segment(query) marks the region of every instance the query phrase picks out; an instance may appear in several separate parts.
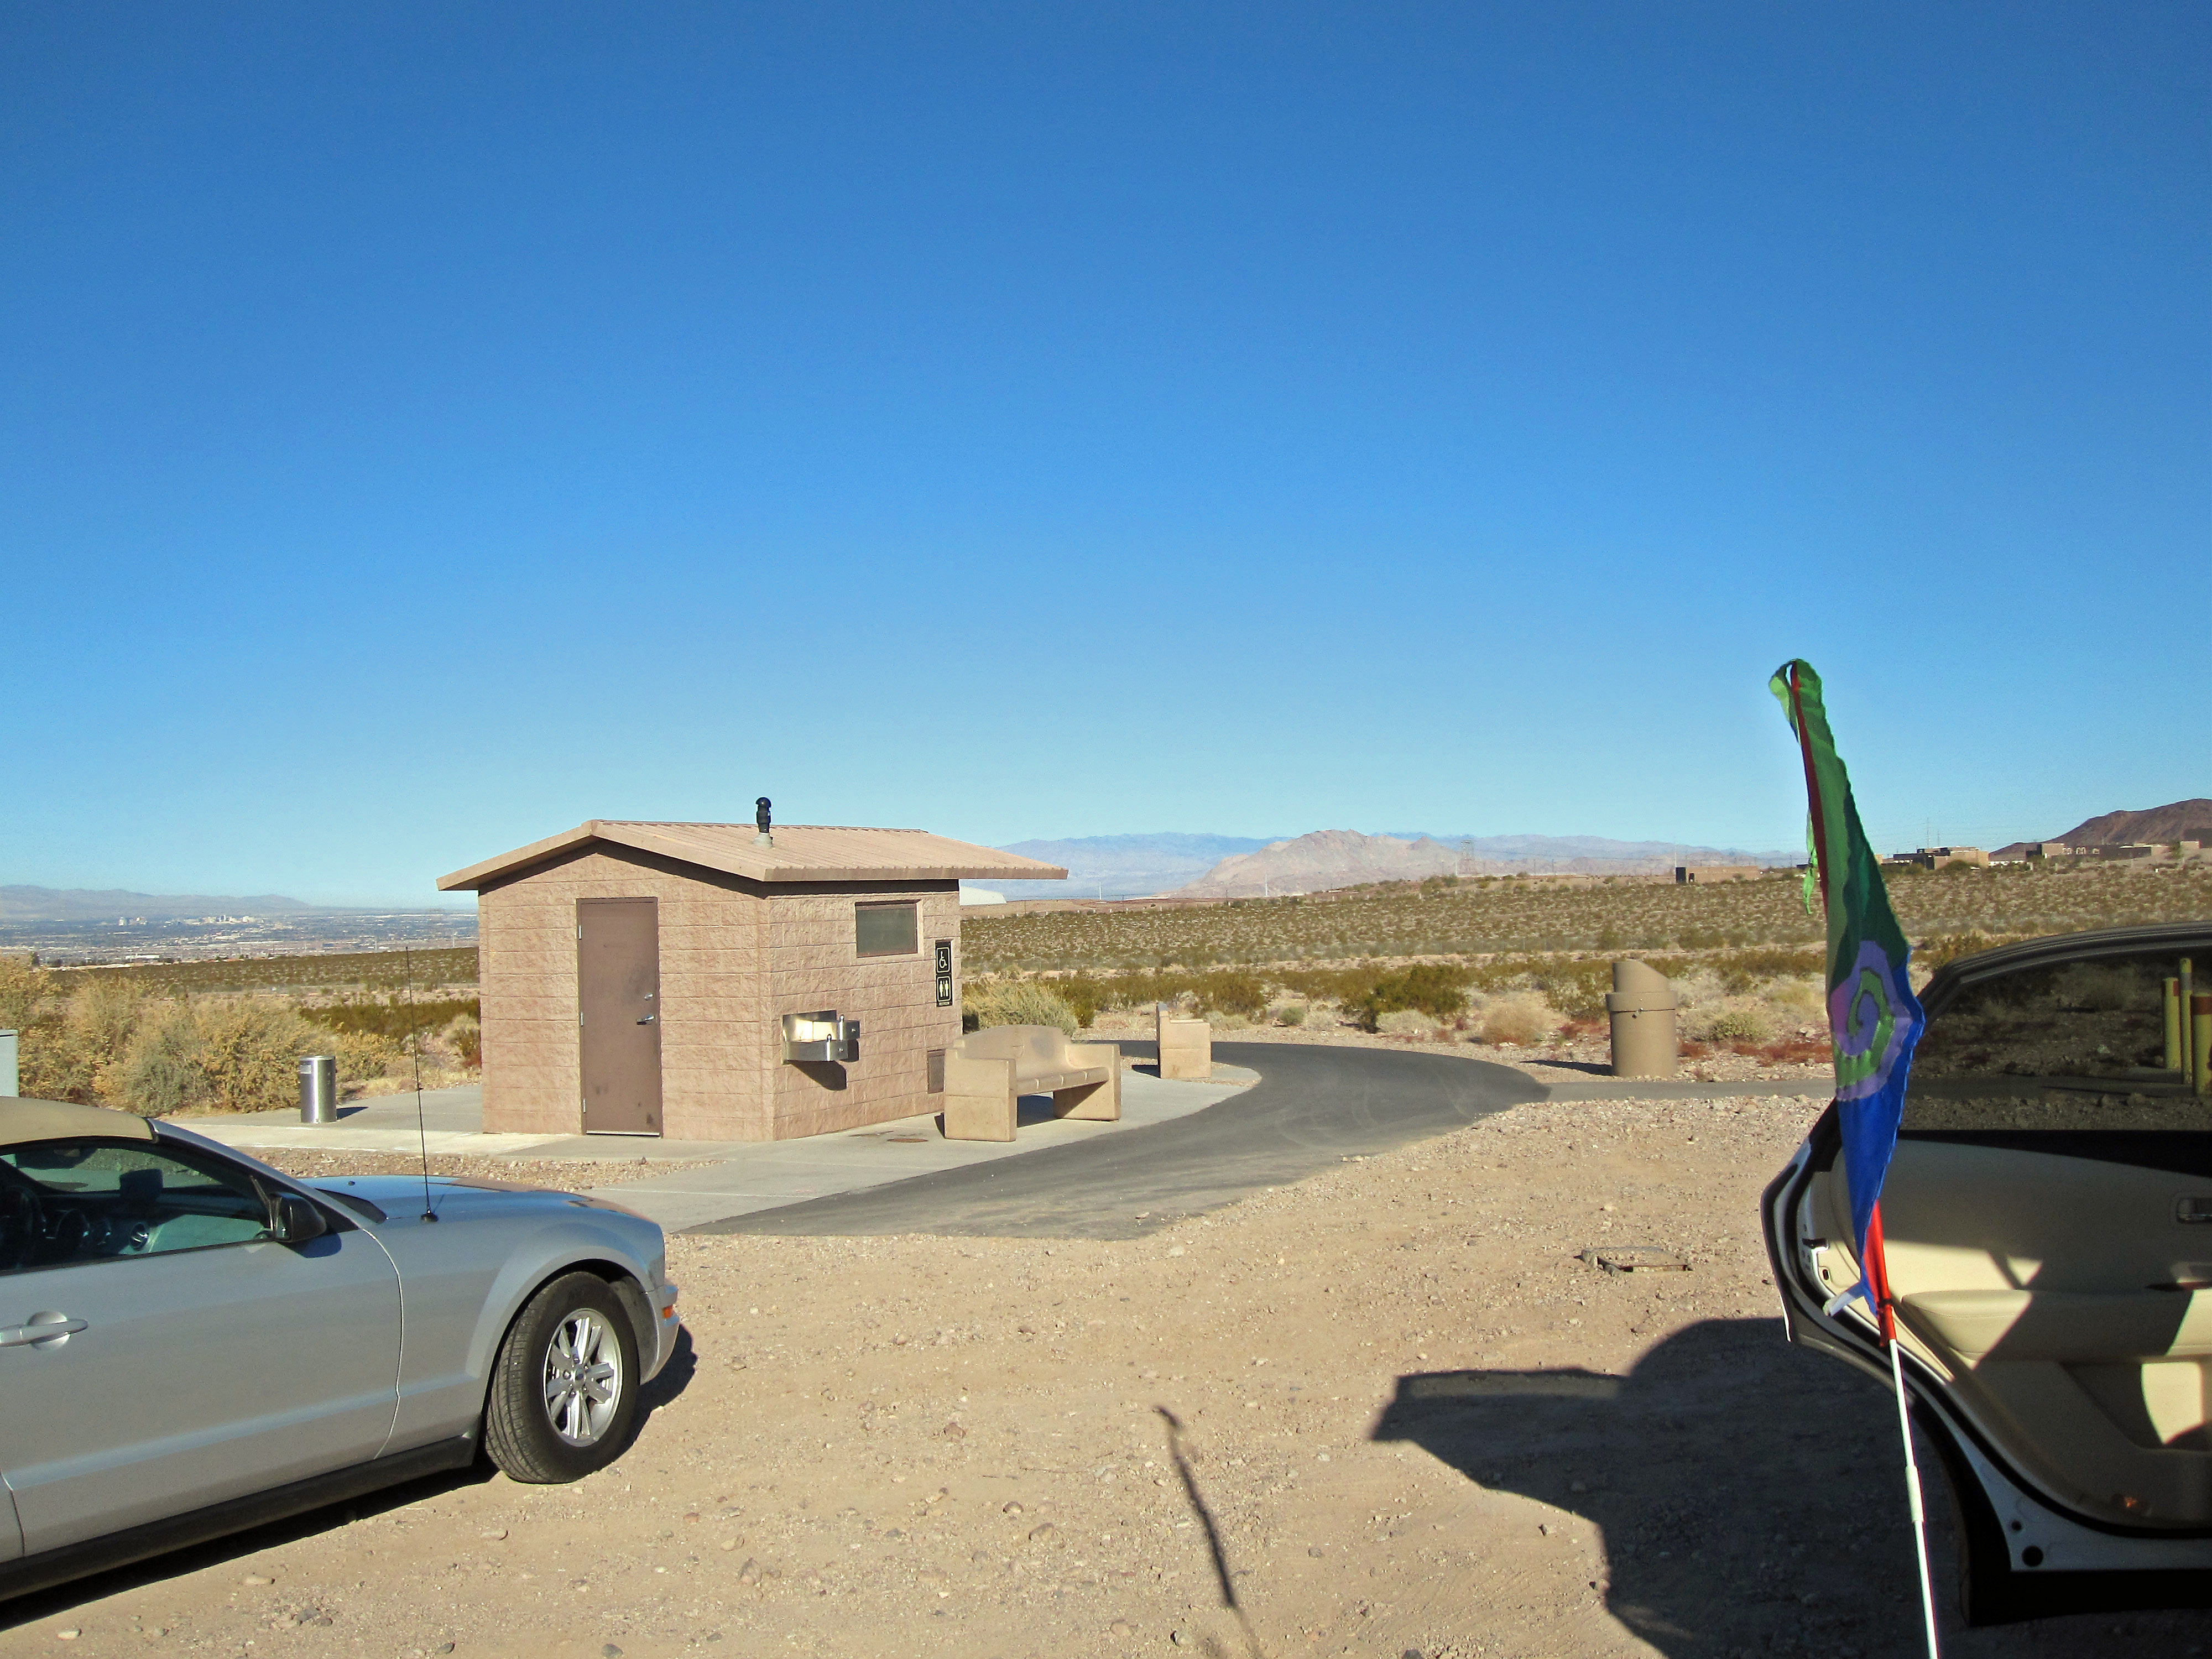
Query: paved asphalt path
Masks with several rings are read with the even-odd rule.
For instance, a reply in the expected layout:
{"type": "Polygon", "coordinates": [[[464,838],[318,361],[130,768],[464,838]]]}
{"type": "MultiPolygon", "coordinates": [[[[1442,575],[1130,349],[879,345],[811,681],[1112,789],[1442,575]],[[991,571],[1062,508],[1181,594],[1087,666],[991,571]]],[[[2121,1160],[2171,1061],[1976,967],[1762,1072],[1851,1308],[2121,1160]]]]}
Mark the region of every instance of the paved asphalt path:
{"type": "MultiPolygon", "coordinates": [[[[1121,1238],[1138,1237],[1180,1217],[1220,1207],[1256,1190],[1288,1184],[1352,1156],[1374,1153],[1452,1130],[1516,1104],[1545,1097],[1544,1087],[1512,1069],[1470,1060],[1357,1048],[1216,1042],[1215,1059],[1259,1072],[1262,1079],[1242,1094],[1184,1118],[1093,1140],[759,1212],[686,1230],[692,1232],[812,1236],[896,1235],[1121,1238]]],[[[1125,1041],[1123,1049],[1150,1057],[1154,1044],[1125,1041]]]]}

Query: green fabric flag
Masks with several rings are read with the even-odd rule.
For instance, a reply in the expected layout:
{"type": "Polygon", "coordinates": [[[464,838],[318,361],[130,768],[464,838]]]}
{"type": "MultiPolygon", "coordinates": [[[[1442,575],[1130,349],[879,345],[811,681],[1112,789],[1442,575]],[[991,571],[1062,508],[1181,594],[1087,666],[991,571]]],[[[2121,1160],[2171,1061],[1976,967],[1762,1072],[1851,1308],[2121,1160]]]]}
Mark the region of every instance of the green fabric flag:
{"type": "Polygon", "coordinates": [[[1812,859],[1807,894],[1817,890],[1826,908],[1828,1002],[1838,1114],[1844,1145],[1860,1261],[1866,1262],[1866,1234],[1895,1145],[1913,1052],[1925,1020],[1907,975],[1910,948],[1889,902],[1878,859],[1863,832],[1846,772],[1828,725],[1819,678],[1808,664],[1793,659],[1775,672],[1769,684],[1799,741],[1806,773],[1812,859]]]}

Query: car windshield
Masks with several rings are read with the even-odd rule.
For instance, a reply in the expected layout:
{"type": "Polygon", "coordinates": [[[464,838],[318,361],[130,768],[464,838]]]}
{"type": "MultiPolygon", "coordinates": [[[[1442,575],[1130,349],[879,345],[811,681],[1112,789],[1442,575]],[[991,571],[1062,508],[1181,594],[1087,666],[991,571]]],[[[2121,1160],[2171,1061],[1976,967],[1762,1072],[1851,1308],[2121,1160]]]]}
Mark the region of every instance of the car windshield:
{"type": "Polygon", "coordinates": [[[233,1184],[147,1147],[58,1141],[0,1150],[0,1163],[4,1163],[45,1193],[55,1194],[109,1194],[131,1198],[146,1190],[177,1200],[198,1193],[213,1199],[232,1194],[233,1184]]]}

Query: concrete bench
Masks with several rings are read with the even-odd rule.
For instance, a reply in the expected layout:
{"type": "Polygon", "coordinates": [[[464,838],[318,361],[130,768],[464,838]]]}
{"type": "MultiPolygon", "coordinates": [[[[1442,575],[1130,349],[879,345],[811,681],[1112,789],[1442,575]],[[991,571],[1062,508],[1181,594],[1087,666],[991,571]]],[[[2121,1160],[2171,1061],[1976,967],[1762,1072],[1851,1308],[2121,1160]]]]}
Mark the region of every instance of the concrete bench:
{"type": "Polygon", "coordinates": [[[1121,1116],[1121,1056],[1115,1044],[1077,1043],[1055,1027],[1000,1025],[965,1035],[947,1049],[945,1060],[943,1124],[945,1139],[1012,1141],[1015,1137],[1018,1099],[1024,1095],[1051,1094],[1056,1117],[1113,1121],[1121,1116]]]}

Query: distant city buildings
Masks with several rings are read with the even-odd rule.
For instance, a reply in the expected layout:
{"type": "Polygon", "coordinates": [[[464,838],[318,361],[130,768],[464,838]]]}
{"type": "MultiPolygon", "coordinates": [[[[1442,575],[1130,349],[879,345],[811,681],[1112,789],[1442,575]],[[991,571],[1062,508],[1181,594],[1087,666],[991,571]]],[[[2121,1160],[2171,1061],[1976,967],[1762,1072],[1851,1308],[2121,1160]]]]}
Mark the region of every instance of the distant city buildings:
{"type": "Polygon", "coordinates": [[[1992,862],[1992,856],[1987,850],[1969,847],[1920,848],[1911,853],[1894,854],[1889,861],[1932,870],[1952,865],[1986,867],[1992,862]]]}

